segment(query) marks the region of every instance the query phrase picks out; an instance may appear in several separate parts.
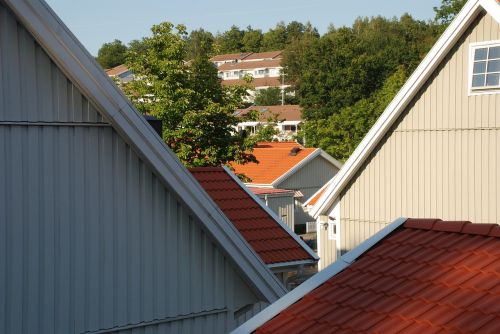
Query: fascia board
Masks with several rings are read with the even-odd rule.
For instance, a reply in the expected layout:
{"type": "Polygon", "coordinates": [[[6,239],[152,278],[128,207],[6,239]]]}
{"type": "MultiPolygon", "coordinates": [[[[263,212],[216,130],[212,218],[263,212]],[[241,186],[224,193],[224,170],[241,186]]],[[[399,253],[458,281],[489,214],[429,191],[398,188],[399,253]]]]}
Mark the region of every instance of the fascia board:
{"type": "Polygon", "coordinates": [[[228,167],[225,166],[223,167],[227,174],[231,176],[234,181],[267,213],[296,241],[298,242],[315,261],[318,261],[319,259],[318,255],[294,232],[278,217],[276,213],[263,203],[261,199],[250,190],[228,167]]]}
{"type": "Polygon", "coordinates": [[[236,329],[231,332],[233,334],[244,334],[251,333],[286,309],[312,291],[348,267],[359,257],[404,224],[407,218],[398,218],[392,223],[384,228],[352,250],[343,256],[338,260],[306,281],[277,301],[269,306],[236,329]]]}
{"type": "Polygon", "coordinates": [[[30,32],[51,58],[65,74],[99,110],[103,116],[125,140],[153,169],[162,181],[177,193],[178,197],[197,217],[207,232],[224,251],[228,257],[244,276],[247,283],[256,289],[261,296],[271,302],[283,295],[286,291],[269,269],[261,261],[234,227],[214,204],[209,205],[210,199],[193,177],[137,111],[125,96],[107,76],[89,53],[43,0],[5,0],[4,2],[30,32]]]}
{"type": "MultiPolygon", "coordinates": [[[[385,110],[341,169],[336,177],[336,182],[332,183],[318,201],[312,208],[310,212],[313,217],[316,218],[330,207],[376,146],[414,97],[422,86],[431,75],[459,39],[482,8],[488,9],[489,7],[493,7],[498,11],[496,1],[490,0],[472,0],[467,2],[455,19],[445,31],[430,51],[385,110]],[[482,7],[480,3],[484,3],[486,7],[482,7]]],[[[498,21],[498,17],[494,18],[498,21]]]]}
{"type": "Polygon", "coordinates": [[[276,179],[272,182],[272,186],[276,188],[279,188],[279,184],[281,183],[297,172],[297,171],[303,167],[310,161],[322,153],[320,149],[317,149],[304,158],[285,173],[276,179]]]}

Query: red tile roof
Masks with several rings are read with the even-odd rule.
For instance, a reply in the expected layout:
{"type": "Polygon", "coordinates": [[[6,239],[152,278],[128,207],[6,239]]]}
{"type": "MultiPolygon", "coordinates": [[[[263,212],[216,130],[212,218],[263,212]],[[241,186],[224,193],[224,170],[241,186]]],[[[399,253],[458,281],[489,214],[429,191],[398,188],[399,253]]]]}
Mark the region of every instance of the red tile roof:
{"type": "Polygon", "coordinates": [[[259,87],[279,87],[282,85],[281,80],[279,77],[265,77],[263,78],[253,78],[251,82],[249,83],[242,79],[222,80],[221,79],[221,84],[224,86],[232,86],[236,85],[245,86],[249,86],[254,88],[259,87]]]}
{"type": "Polygon", "coordinates": [[[306,148],[295,142],[263,142],[256,145],[252,153],[257,159],[259,163],[247,163],[243,165],[231,164],[237,174],[243,174],[250,178],[254,184],[270,184],[289,171],[317,150],[316,148],[306,148]],[[289,155],[292,148],[300,148],[300,151],[294,156],[289,155]]]}
{"type": "Polygon", "coordinates": [[[281,50],[279,51],[271,51],[267,52],[253,53],[248,56],[244,58],[244,61],[254,61],[257,59],[270,59],[281,58],[282,56],[283,51],[281,50]]]}
{"type": "Polygon", "coordinates": [[[288,232],[255,200],[242,188],[238,182],[221,167],[200,167],[190,169],[191,172],[201,185],[227,217],[234,225],[250,245],[266,264],[271,264],[282,263],[306,260],[315,261],[308,251],[288,232]]]}
{"type": "Polygon", "coordinates": [[[259,116],[259,120],[265,122],[270,118],[276,116],[279,121],[285,120],[288,121],[302,121],[301,113],[302,109],[299,105],[279,105],[277,106],[252,106],[248,108],[244,109],[239,109],[235,112],[237,117],[241,117],[249,113],[250,111],[255,110],[260,112],[259,116]]]}
{"type": "Polygon", "coordinates": [[[438,220],[409,219],[398,229],[370,249],[344,270],[338,273],[257,329],[256,333],[322,333],[326,332],[351,333],[500,333],[500,226],[491,224],[473,224],[466,222],[445,222],[438,220]]]}
{"type": "Polygon", "coordinates": [[[232,53],[234,54],[229,54],[217,55],[213,57],[210,59],[212,62],[223,61],[233,61],[240,60],[244,59],[250,55],[252,53],[232,53]]]}
{"type": "Polygon", "coordinates": [[[115,76],[127,71],[128,71],[128,69],[126,65],[122,64],[120,65],[119,65],[110,69],[106,69],[105,71],[108,76],[115,76]]]}
{"type": "Polygon", "coordinates": [[[284,194],[293,196],[295,193],[295,191],[293,190],[284,189],[266,188],[248,187],[253,193],[257,195],[268,194],[284,194]]]}
{"type": "Polygon", "coordinates": [[[272,68],[281,67],[281,59],[274,59],[270,60],[255,61],[247,62],[227,63],[221,64],[218,68],[218,72],[222,71],[243,70],[249,69],[268,68],[272,68]]]}

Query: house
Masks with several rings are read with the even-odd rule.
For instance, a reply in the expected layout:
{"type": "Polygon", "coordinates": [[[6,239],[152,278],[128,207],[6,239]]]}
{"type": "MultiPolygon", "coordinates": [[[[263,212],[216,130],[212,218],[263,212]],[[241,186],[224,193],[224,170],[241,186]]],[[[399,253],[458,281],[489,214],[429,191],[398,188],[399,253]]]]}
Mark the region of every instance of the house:
{"type": "Polygon", "coordinates": [[[291,141],[295,139],[303,124],[301,113],[302,113],[302,108],[298,105],[278,105],[274,106],[253,106],[243,109],[238,109],[235,113],[236,117],[241,118],[247,115],[251,112],[258,112],[258,119],[254,121],[245,121],[238,123],[237,130],[240,131],[246,130],[248,134],[255,134],[259,128],[271,124],[280,132],[273,139],[280,141],[291,141]]]}
{"type": "Polygon", "coordinates": [[[268,207],[226,167],[199,167],[190,169],[190,171],[224,214],[232,223],[268,267],[277,275],[284,285],[288,287],[293,279],[300,279],[305,266],[314,266],[319,259],[315,253],[268,207]]]}
{"type": "Polygon", "coordinates": [[[114,79],[115,81],[116,79],[117,84],[124,84],[134,80],[134,74],[130,71],[126,65],[122,64],[117,66],[110,69],[105,70],[105,72],[109,77],[114,79]]]}
{"type": "Polygon", "coordinates": [[[229,331],[262,307],[278,299],[287,291],[192,176],[69,30],[43,0],[0,0],[0,236],[0,333],[97,333],[164,332],[220,333],[229,331]]]}
{"type": "Polygon", "coordinates": [[[253,187],[249,186],[248,189],[251,191],[268,207],[293,231],[295,226],[295,202],[296,192],[293,190],[285,189],[265,188],[253,187]]]}
{"type": "Polygon", "coordinates": [[[478,223],[495,223],[500,221],[498,206],[500,202],[500,118],[498,112],[500,105],[498,75],[492,72],[500,56],[500,4],[493,0],[469,0],[374,125],[330,185],[309,212],[315,217],[323,228],[318,228],[320,267],[324,267],[385,226],[397,216],[422,217],[441,217],[446,220],[466,219],[478,223]]]}
{"type": "Polygon", "coordinates": [[[421,333],[498,333],[500,328],[500,226],[493,224],[473,224],[466,222],[449,222],[438,220],[398,219],[345,255],[338,261],[319,273],[236,329],[233,333],[421,333]]]}
{"type": "Polygon", "coordinates": [[[222,85],[226,86],[237,85],[249,85],[252,89],[248,90],[249,95],[248,102],[253,102],[257,91],[274,87],[278,87],[283,90],[291,86],[284,82],[281,75],[283,68],[281,65],[282,55],[283,51],[269,51],[271,52],[231,54],[218,55],[210,59],[217,67],[219,76],[222,80],[222,85]],[[249,83],[243,78],[252,77],[252,81],[249,83]]]}
{"type": "Polygon", "coordinates": [[[299,144],[294,142],[263,142],[257,144],[252,152],[258,161],[258,163],[247,163],[243,165],[233,164],[232,166],[237,174],[243,174],[252,180],[245,185],[255,188],[278,189],[283,189],[294,190],[296,195],[295,216],[294,221],[296,226],[308,223],[312,218],[303,212],[302,203],[312,195],[337,173],[341,166],[339,162],[322,150],[317,148],[306,148],[299,144]]]}

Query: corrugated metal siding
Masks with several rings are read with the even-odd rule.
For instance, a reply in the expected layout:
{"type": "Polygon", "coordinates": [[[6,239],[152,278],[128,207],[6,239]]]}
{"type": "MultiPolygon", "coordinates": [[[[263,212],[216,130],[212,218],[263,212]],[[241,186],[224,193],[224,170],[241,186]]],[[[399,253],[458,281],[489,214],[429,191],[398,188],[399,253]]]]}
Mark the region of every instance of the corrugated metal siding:
{"type": "MultiPolygon", "coordinates": [[[[294,226],[294,200],[293,196],[283,196],[279,197],[271,196],[267,196],[267,206],[281,218],[288,226],[293,232],[294,226]]],[[[260,195],[260,199],[266,204],[266,199],[265,195],[260,195]]]]}
{"type": "MultiPolygon", "coordinates": [[[[231,311],[238,307],[259,301],[250,293],[242,294],[240,290],[249,289],[234,272],[231,265],[178,200],[110,127],[0,126],[0,243],[1,247],[0,266],[0,327],[1,333],[77,333],[199,312],[227,308],[231,311]]],[[[234,320],[227,318],[225,324],[230,324],[234,320]]],[[[223,327],[213,332],[224,332],[223,327]]]]}
{"type": "Polygon", "coordinates": [[[500,211],[497,206],[500,201],[500,115],[500,98],[499,94],[468,96],[468,72],[469,44],[474,42],[500,39],[500,26],[488,14],[482,14],[471,26],[412,102],[389,133],[360,170],[341,196],[341,218],[342,246],[345,251],[351,249],[399,216],[416,217],[436,217],[448,220],[469,220],[476,223],[496,223],[500,221],[500,211]]]}
{"type": "Polygon", "coordinates": [[[299,190],[304,194],[304,198],[298,199],[302,202],[304,202],[310,197],[335,175],[338,171],[338,169],[324,158],[320,156],[317,156],[295,173],[281,183],[275,186],[277,188],[299,190]]]}
{"type": "Polygon", "coordinates": [[[29,33],[20,25],[6,8],[0,4],[0,108],[0,122],[71,122],[106,123],[94,107],[64,75],[50,59],[41,47],[37,44],[29,33]]]}
{"type": "Polygon", "coordinates": [[[319,239],[317,243],[318,247],[318,254],[320,255],[320,259],[318,263],[318,271],[323,269],[330,264],[336,261],[336,240],[328,240],[328,230],[326,229],[320,224],[317,228],[317,235],[319,239]]]}
{"type": "Polygon", "coordinates": [[[106,125],[93,106],[66,78],[6,9],[0,3],[0,333],[80,333],[162,320],[169,322],[125,331],[132,333],[180,332],[223,333],[234,327],[236,322],[234,312],[245,305],[259,303],[258,298],[234,270],[233,266],[212,241],[171,189],[167,188],[152,171],[110,126],[106,125]],[[180,321],[172,321],[179,315],[194,316],[180,321]]]}

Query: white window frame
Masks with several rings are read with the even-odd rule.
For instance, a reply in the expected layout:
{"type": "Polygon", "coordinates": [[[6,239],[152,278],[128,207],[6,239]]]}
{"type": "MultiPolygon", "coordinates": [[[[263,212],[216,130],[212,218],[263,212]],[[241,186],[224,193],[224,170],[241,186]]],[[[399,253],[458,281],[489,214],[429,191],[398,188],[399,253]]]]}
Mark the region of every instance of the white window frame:
{"type": "Polygon", "coordinates": [[[473,72],[474,60],[474,53],[476,49],[480,48],[489,47],[500,46],[500,40],[493,40],[489,41],[485,41],[481,42],[470,43],[469,48],[468,73],[468,96],[491,94],[496,94],[500,93],[500,85],[497,87],[479,87],[473,88],[472,85],[473,72]]]}

